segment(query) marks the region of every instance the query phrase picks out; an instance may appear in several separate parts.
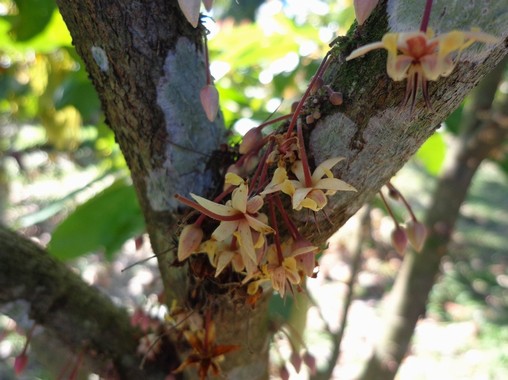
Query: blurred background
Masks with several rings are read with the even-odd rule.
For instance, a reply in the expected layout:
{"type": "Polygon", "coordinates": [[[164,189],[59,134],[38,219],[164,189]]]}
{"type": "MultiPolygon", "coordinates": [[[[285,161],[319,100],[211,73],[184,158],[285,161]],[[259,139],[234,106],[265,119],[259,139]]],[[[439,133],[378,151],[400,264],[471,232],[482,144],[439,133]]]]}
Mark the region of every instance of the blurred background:
{"type": "MultiPolygon", "coordinates": [[[[50,253],[78,271],[88,283],[98,287],[132,312],[140,310],[156,319],[165,316],[157,297],[161,289],[154,259],[130,266],[152,255],[127,168],[111,131],[105,124],[97,96],[53,0],[0,0],[0,222],[47,247],[50,253]]],[[[399,371],[397,379],[508,379],[508,161],[506,141],[501,141],[493,154],[483,161],[471,185],[441,267],[442,271],[431,293],[427,315],[419,321],[410,350],[399,371]]],[[[283,301],[276,294],[271,305],[274,325],[271,360],[273,378],[313,379],[313,365],[333,379],[355,379],[371,355],[374,342],[382,330],[381,308],[399,270],[403,257],[390,244],[393,222],[378,197],[331,239],[329,246],[321,257],[319,277],[309,281],[307,292],[283,301]],[[361,226],[368,225],[368,234],[363,236],[360,249],[351,240],[361,226]],[[299,369],[296,352],[303,352],[304,365],[299,369]]],[[[354,21],[353,1],[286,0],[217,1],[205,21],[209,34],[211,71],[220,94],[221,108],[234,145],[247,130],[270,118],[289,113],[292,102],[300,97],[334,38],[345,33],[354,21]]],[[[476,103],[470,96],[440,127],[392,182],[402,192],[421,220],[432,202],[433,192],[444,164],[463,137],[467,119],[476,103]]],[[[22,350],[31,325],[21,304],[0,306],[0,379],[14,379],[13,363],[22,350]]],[[[28,367],[19,379],[54,379],[55,357],[42,354],[35,343],[28,367]]],[[[494,99],[508,95],[508,74],[504,68],[494,99]]],[[[407,218],[407,212],[399,201],[389,202],[401,223],[407,218]]],[[[488,117],[495,104],[481,110],[488,117]]]]}

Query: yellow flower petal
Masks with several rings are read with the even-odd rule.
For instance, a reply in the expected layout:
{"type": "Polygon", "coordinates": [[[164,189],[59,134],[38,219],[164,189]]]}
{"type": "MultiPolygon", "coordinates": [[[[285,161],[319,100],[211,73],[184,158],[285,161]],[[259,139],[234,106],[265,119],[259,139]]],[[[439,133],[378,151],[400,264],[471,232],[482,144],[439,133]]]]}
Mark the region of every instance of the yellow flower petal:
{"type": "Polygon", "coordinates": [[[247,214],[246,213],[245,218],[245,219],[249,227],[256,231],[257,231],[263,234],[269,234],[274,232],[274,231],[271,227],[254,217],[247,214]]]}
{"type": "Polygon", "coordinates": [[[465,36],[464,32],[458,31],[451,31],[451,32],[444,34],[439,37],[439,48],[438,59],[442,59],[452,52],[461,49],[464,45],[465,40],[465,36]]]}
{"type": "Polygon", "coordinates": [[[225,177],[225,182],[226,184],[230,184],[236,186],[238,186],[244,183],[244,181],[240,176],[235,173],[231,172],[228,172],[225,177]]]}
{"type": "Polygon", "coordinates": [[[244,184],[242,183],[239,187],[234,190],[232,194],[231,203],[232,207],[242,213],[246,213],[247,206],[248,192],[248,187],[244,184]]]}
{"type": "MultiPolygon", "coordinates": [[[[295,187],[292,182],[293,181],[287,180],[283,182],[281,186],[281,191],[286,194],[292,196],[295,192],[296,191],[295,187]]],[[[300,182],[296,181],[294,181],[298,183],[300,182]]]]}
{"type": "MultiPolygon", "coordinates": [[[[397,49],[399,37],[399,33],[388,33],[383,36],[381,43],[383,47],[387,50],[389,54],[397,54],[397,49]]],[[[370,45],[365,45],[368,46],[370,45]]]]}
{"type": "Polygon", "coordinates": [[[216,203],[205,198],[196,195],[191,193],[191,197],[199,204],[210,211],[221,216],[232,216],[239,213],[238,211],[229,206],[216,203]]]}
{"type": "Polygon", "coordinates": [[[289,257],[284,259],[283,265],[287,279],[293,284],[298,284],[301,280],[301,279],[298,273],[296,260],[292,257],[289,257]]]}
{"type": "Polygon", "coordinates": [[[313,188],[298,188],[300,189],[296,189],[296,190],[292,196],[292,205],[293,209],[297,210],[301,210],[302,206],[302,203],[305,199],[312,189],[313,188]]]}
{"type": "Polygon", "coordinates": [[[246,221],[241,221],[238,226],[238,233],[235,233],[235,236],[237,236],[238,241],[243,258],[244,256],[244,261],[249,260],[257,264],[257,260],[255,252],[254,244],[253,242],[251,229],[249,225],[246,221]]]}
{"type": "Polygon", "coordinates": [[[384,46],[383,42],[375,42],[363,46],[359,48],[354,50],[346,59],[346,61],[348,61],[354,59],[363,55],[371,51],[376,49],[383,48],[384,46]]]}
{"type": "Polygon", "coordinates": [[[316,183],[314,187],[317,189],[337,191],[357,191],[354,187],[343,181],[339,179],[335,178],[323,178],[316,183]]]}
{"type": "Polygon", "coordinates": [[[322,190],[317,189],[313,189],[308,195],[306,199],[302,203],[303,207],[311,208],[314,211],[318,211],[325,207],[327,203],[328,200],[326,196],[322,190]],[[307,207],[305,201],[309,202],[310,201],[314,202],[308,204],[312,207],[307,207]]]}
{"type": "Polygon", "coordinates": [[[270,182],[261,193],[263,195],[269,194],[275,192],[280,191],[282,185],[288,178],[287,174],[286,169],[282,167],[278,167],[275,171],[273,175],[272,179],[270,182]]]}
{"type": "Polygon", "coordinates": [[[333,177],[330,170],[332,168],[339,162],[345,159],[343,158],[345,157],[333,157],[335,158],[331,158],[324,161],[317,167],[312,175],[312,182],[313,184],[320,180],[325,174],[329,174],[333,177]]]}
{"type": "Polygon", "coordinates": [[[303,165],[302,161],[295,161],[292,166],[291,171],[295,174],[298,179],[299,182],[304,183],[305,183],[305,177],[303,169],[303,165]]]}
{"type": "Polygon", "coordinates": [[[228,237],[232,236],[237,229],[239,224],[241,220],[237,221],[222,221],[212,234],[212,236],[215,240],[219,241],[223,241],[227,239],[228,237]]]}
{"type": "Polygon", "coordinates": [[[227,266],[232,260],[235,254],[234,252],[230,251],[223,251],[221,252],[220,252],[217,258],[216,269],[215,277],[217,277],[227,266]]]}
{"type": "Polygon", "coordinates": [[[316,212],[320,210],[321,209],[314,200],[313,200],[309,198],[306,198],[300,202],[300,208],[296,210],[301,210],[302,208],[306,208],[316,212]]]}

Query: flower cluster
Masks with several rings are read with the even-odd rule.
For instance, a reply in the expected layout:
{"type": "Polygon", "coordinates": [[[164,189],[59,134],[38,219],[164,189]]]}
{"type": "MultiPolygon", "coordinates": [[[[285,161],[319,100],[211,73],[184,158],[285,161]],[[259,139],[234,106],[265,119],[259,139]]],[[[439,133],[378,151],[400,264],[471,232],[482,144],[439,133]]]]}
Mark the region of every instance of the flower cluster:
{"type": "Polygon", "coordinates": [[[179,201],[199,212],[199,216],[194,222],[183,227],[179,240],[178,258],[181,262],[196,254],[206,254],[217,276],[228,270],[241,275],[249,295],[255,295],[261,290],[260,285],[267,283],[283,297],[294,286],[299,286],[307,276],[313,276],[316,264],[315,256],[319,249],[302,236],[291,216],[295,212],[300,212],[305,209],[318,212],[327,205],[328,197],[339,191],[355,191],[354,187],[333,176],[332,169],[344,158],[338,157],[327,159],[311,171],[305,150],[303,135],[303,123],[297,112],[276,120],[291,119],[285,131],[264,136],[260,131],[267,123],[261,125],[247,134],[238,150],[241,155],[240,159],[230,167],[225,177],[223,193],[213,200],[190,193],[191,199],[177,195],[179,201]],[[288,232],[289,238],[282,241],[279,232],[282,228],[288,232]],[[207,223],[206,234],[202,224],[211,220],[213,224],[207,223]],[[285,196],[291,198],[284,203],[285,196]],[[295,211],[289,213],[288,208],[295,211]]]}

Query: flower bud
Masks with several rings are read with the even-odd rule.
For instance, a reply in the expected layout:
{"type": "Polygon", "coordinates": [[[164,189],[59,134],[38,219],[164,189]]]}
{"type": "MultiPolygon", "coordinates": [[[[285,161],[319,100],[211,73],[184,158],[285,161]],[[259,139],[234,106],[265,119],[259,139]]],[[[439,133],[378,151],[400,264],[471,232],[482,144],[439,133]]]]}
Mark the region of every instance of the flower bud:
{"type": "Polygon", "coordinates": [[[16,356],[14,364],[14,371],[17,376],[21,375],[24,371],[28,363],[28,357],[24,351],[22,353],[17,356],[16,356]]]}
{"type": "Polygon", "coordinates": [[[399,191],[394,188],[389,187],[388,192],[389,197],[395,200],[400,200],[400,195],[399,191]]]}
{"type": "Polygon", "coordinates": [[[283,364],[279,369],[279,376],[281,379],[282,380],[288,380],[290,379],[290,375],[288,370],[283,364]]]}
{"type": "Polygon", "coordinates": [[[378,2],[378,0],[354,0],[354,7],[355,15],[358,25],[362,25],[367,19],[370,15],[376,6],[378,2]]]}
{"type": "Polygon", "coordinates": [[[303,356],[303,361],[308,368],[311,375],[315,375],[317,373],[317,369],[316,360],[314,356],[308,352],[306,351],[303,356]]]}
{"type": "Polygon", "coordinates": [[[399,226],[398,226],[392,231],[391,238],[393,247],[394,247],[399,254],[403,254],[407,246],[408,242],[408,238],[406,233],[404,229],[399,226]]]}
{"type": "Polygon", "coordinates": [[[316,264],[315,256],[320,249],[308,241],[302,238],[295,241],[292,246],[292,255],[296,258],[297,266],[304,272],[306,276],[311,277],[313,276],[316,264]]]}
{"type": "Polygon", "coordinates": [[[245,159],[244,164],[244,170],[247,172],[245,173],[250,173],[258,166],[259,162],[259,157],[255,155],[251,155],[245,159]]]}
{"type": "Polygon", "coordinates": [[[227,168],[226,173],[233,173],[238,175],[241,177],[244,175],[243,171],[240,167],[235,164],[237,163],[233,164],[232,164],[227,168]]]}
{"type": "Polygon", "coordinates": [[[290,361],[294,368],[297,374],[298,373],[299,373],[301,369],[302,359],[298,352],[293,351],[291,354],[290,359],[290,361]]]}
{"type": "Polygon", "coordinates": [[[217,89],[213,85],[209,84],[202,88],[200,92],[200,99],[204,110],[207,117],[209,121],[213,122],[217,116],[219,105],[219,95],[217,89]]]}
{"type": "Polygon", "coordinates": [[[197,27],[199,20],[200,7],[201,3],[200,0],[178,0],[178,3],[181,10],[188,22],[195,28],[197,27]]]}
{"type": "Polygon", "coordinates": [[[203,238],[203,233],[202,229],[194,224],[184,227],[181,233],[179,238],[178,251],[177,256],[179,261],[183,261],[189,257],[193,253],[197,250],[203,238]]]}
{"type": "Polygon", "coordinates": [[[314,82],[312,85],[312,87],[310,93],[312,95],[316,93],[324,84],[324,80],[320,77],[318,77],[314,82]]]}
{"type": "Polygon", "coordinates": [[[202,0],[204,5],[207,12],[210,12],[213,6],[213,0],[202,0]]]}
{"type": "Polygon", "coordinates": [[[262,141],[263,137],[261,131],[257,128],[253,128],[248,131],[243,137],[242,141],[239,147],[239,153],[241,154],[245,154],[252,150],[254,148],[262,141]]]}
{"type": "Polygon", "coordinates": [[[416,251],[420,252],[425,242],[427,235],[427,230],[424,224],[419,222],[416,220],[411,220],[406,223],[407,238],[408,236],[409,241],[416,251]]]}
{"type": "Polygon", "coordinates": [[[331,104],[338,106],[343,104],[343,96],[341,92],[331,92],[329,96],[329,100],[331,104]]]}

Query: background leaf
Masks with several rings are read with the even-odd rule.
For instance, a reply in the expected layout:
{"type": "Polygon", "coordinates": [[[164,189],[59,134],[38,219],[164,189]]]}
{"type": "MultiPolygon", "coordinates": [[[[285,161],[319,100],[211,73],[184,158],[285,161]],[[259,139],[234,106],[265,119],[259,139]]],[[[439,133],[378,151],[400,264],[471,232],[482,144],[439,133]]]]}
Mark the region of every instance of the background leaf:
{"type": "Polygon", "coordinates": [[[430,174],[434,175],[438,175],[440,171],[445,158],[446,150],[446,145],[444,141],[442,133],[435,133],[424,143],[416,153],[416,157],[417,161],[421,163],[430,174]]]}
{"type": "Polygon", "coordinates": [[[114,253],[118,251],[126,240],[143,232],[144,228],[144,221],[133,187],[122,181],[118,181],[83,204],[77,207],[75,211],[66,218],[54,231],[48,249],[53,256],[63,260],[69,260],[97,250],[103,250],[108,259],[112,259],[114,253]]]}
{"type": "Polygon", "coordinates": [[[12,27],[10,31],[17,41],[25,41],[30,39],[38,34],[47,26],[56,7],[54,0],[14,0],[18,9],[18,14],[11,18],[12,27]]]}

